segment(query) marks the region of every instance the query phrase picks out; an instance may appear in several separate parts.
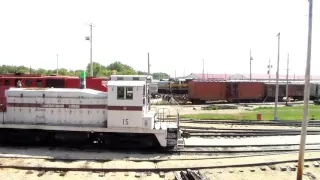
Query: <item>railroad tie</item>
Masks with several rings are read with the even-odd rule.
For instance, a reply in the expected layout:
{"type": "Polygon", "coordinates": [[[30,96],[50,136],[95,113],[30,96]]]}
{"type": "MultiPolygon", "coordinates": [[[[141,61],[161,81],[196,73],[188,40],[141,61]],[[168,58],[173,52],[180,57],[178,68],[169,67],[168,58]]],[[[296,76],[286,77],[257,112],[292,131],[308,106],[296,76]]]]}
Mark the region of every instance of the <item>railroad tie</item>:
{"type": "Polygon", "coordinates": [[[165,173],[162,171],[160,171],[159,174],[160,178],[164,178],[165,177],[165,173]]]}
{"type": "Polygon", "coordinates": [[[135,177],[140,178],[141,176],[140,172],[136,172],[135,177]]]}
{"type": "Polygon", "coordinates": [[[296,171],[296,167],[294,165],[290,165],[289,167],[291,171],[296,171]]]}
{"type": "Polygon", "coordinates": [[[320,166],[318,162],[315,162],[313,163],[314,167],[319,167],[320,166]]]}

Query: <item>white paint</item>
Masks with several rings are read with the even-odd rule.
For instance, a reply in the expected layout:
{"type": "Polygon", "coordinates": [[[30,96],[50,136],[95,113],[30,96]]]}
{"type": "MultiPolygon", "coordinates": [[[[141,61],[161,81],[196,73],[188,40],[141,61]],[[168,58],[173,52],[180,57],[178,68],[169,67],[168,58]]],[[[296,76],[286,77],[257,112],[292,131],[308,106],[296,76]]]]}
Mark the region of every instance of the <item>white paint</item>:
{"type": "MultiPolygon", "coordinates": [[[[151,129],[131,128],[124,127],[122,128],[110,128],[98,127],[95,125],[70,126],[50,125],[43,125],[29,124],[23,123],[25,124],[0,124],[0,128],[6,128],[27,129],[35,129],[46,130],[67,131],[90,132],[107,132],[128,133],[141,133],[154,134],[157,138],[161,146],[165,147],[167,145],[166,138],[167,134],[165,125],[163,124],[161,125],[162,129],[161,130],[159,124],[157,125],[155,129],[151,129]]],[[[0,114],[2,118],[2,113],[0,113],[0,114]]]]}
{"type": "Polygon", "coordinates": [[[154,134],[162,146],[167,146],[167,128],[177,128],[177,123],[155,122],[156,116],[156,112],[148,110],[147,96],[150,88],[147,85],[147,81],[108,81],[109,93],[88,89],[46,88],[11,88],[5,92],[8,103],[42,104],[42,107],[8,107],[6,112],[0,112],[0,118],[3,124],[0,124],[0,128],[36,129],[48,130],[71,131],[96,132],[143,133],[154,134]],[[130,106],[141,107],[141,110],[120,110],[92,109],[78,108],[82,105],[93,105],[118,106],[125,106],[125,108],[130,108],[130,106]],[[117,86],[126,87],[133,87],[133,99],[117,99],[117,86]],[[72,105],[65,108],[65,104],[72,105]]]}

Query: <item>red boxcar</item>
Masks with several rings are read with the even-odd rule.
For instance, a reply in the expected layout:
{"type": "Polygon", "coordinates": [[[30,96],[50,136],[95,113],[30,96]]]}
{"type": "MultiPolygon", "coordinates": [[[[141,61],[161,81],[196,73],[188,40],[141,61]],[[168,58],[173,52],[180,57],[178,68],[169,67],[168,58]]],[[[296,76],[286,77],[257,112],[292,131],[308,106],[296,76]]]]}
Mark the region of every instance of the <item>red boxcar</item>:
{"type": "Polygon", "coordinates": [[[289,84],[288,87],[288,97],[293,97],[291,98],[302,100],[304,95],[304,84],[289,84]]]}
{"type": "Polygon", "coordinates": [[[226,82],[216,81],[212,81],[206,80],[208,81],[198,80],[194,80],[189,82],[188,93],[189,98],[192,103],[202,103],[206,101],[214,101],[225,100],[226,98],[226,82]]]}
{"type": "Polygon", "coordinates": [[[248,101],[261,101],[264,99],[265,95],[265,84],[262,82],[227,82],[227,101],[231,102],[235,102],[239,101],[243,102],[248,101]]]}

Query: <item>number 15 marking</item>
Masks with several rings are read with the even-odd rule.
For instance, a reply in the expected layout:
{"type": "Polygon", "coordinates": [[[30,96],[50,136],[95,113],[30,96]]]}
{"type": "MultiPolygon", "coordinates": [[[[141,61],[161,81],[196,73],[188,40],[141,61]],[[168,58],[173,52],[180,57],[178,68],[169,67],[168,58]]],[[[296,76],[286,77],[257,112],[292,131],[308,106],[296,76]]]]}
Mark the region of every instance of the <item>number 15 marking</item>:
{"type": "Polygon", "coordinates": [[[128,125],[128,119],[123,119],[123,125],[128,125]]]}

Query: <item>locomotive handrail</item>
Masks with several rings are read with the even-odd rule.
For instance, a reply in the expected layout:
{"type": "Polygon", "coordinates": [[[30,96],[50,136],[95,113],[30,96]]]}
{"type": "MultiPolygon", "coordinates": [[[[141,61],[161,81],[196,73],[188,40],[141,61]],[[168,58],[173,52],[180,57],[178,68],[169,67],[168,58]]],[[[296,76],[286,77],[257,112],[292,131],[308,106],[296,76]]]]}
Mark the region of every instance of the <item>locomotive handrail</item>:
{"type": "Polygon", "coordinates": [[[179,113],[179,110],[182,108],[180,104],[172,97],[169,99],[172,99],[174,103],[177,103],[175,104],[179,107],[177,108],[175,109],[177,109],[177,113],[179,113]]]}

